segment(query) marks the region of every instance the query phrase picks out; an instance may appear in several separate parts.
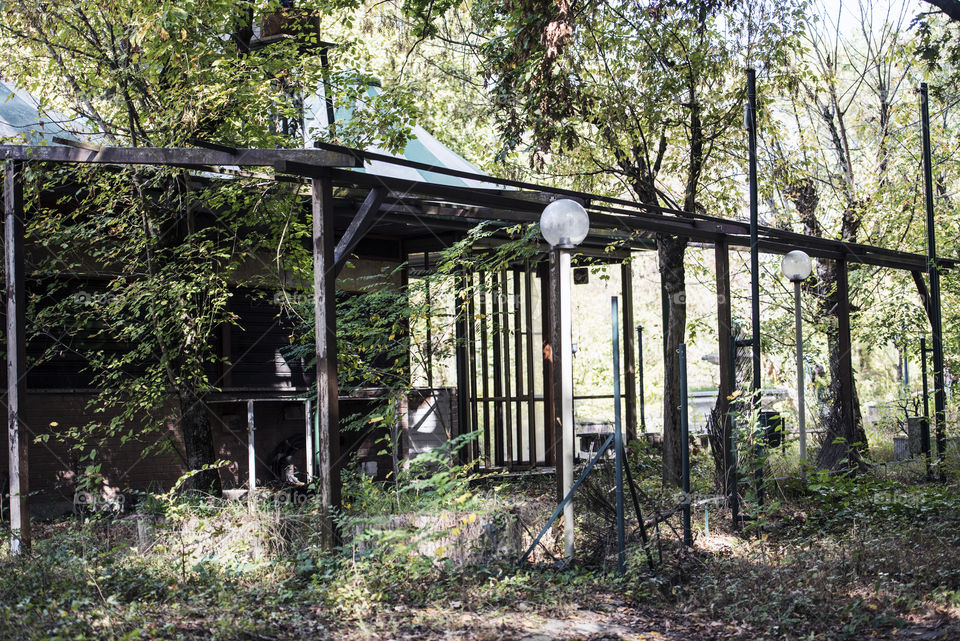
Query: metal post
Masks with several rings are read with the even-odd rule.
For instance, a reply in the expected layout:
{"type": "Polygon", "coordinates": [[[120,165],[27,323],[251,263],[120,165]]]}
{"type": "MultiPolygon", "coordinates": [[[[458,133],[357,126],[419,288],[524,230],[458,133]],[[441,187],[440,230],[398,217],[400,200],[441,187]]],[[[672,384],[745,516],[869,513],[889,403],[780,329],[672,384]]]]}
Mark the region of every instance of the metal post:
{"type": "Polygon", "coordinates": [[[305,459],[307,483],[312,482],[314,475],[315,452],[313,434],[314,422],[312,408],[312,402],[309,398],[304,401],[305,419],[305,459]]]}
{"type": "MultiPolygon", "coordinates": [[[[573,378],[572,359],[569,355],[572,342],[571,293],[571,250],[557,249],[559,260],[559,289],[560,335],[559,345],[555,345],[554,349],[561,352],[561,377],[562,383],[561,408],[562,450],[563,457],[562,490],[565,497],[573,487],[574,457],[573,387],[573,378]]],[[[574,507],[572,497],[564,507],[564,557],[571,561],[574,554],[574,507]]]]}
{"type": "Polygon", "coordinates": [[[930,317],[932,333],[934,389],[935,424],[939,478],[945,481],[944,458],[946,446],[945,419],[944,358],[943,353],[940,286],[937,261],[931,150],[927,83],[922,83],[920,88],[921,106],[922,150],[927,240],[928,275],[930,288],[930,317]]]}
{"type": "Polygon", "coordinates": [[[927,365],[926,361],[928,352],[925,337],[921,337],[920,342],[920,354],[922,378],[923,410],[923,417],[921,423],[921,445],[925,463],[925,475],[929,481],[932,477],[930,442],[930,435],[929,430],[930,424],[929,415],[927,365]]]}
{"type": "Polygon", "coordinates": [[[433,395],[433,361],[432,326],[432,300],[429,276],[427,272],[428,270],[429,256],[428,252],[423,252],[423,269],[421,273],[425,291],[426,322],[425,352],[427,387],[431,390],[430,394],[433,395]]]}
{"type": "Polygon", "coordinates": [[[759,408],[760,403],[759,392],[761,385],[760,332],[759,281],[760,277],[758,243],[758,196],[756,122],[756,77],[754,68],[747,68],[747,105],[746,122],[748,134],[749,175],[750,252],[751,278],[752,342],[753,369],[752,386],[754,408],[759,408]]]}
{"type": "Polygon", "coordinates": [[[21,417],[24,407],[26,384],[25,317],[26,303],[24,281],[24,232],[22,183],[24,163],[19,161],[6,161],[4,168],[4,181],[3,192],[5,216],[4,242],[5,246],[7,404],[9,492],[10,496],[10,552],[14,557],[30,550],[31,532],[28,499],[29,488],[28,459],[28,437],[21,417]]]}
{"type": "MultiPolygon", "coordinates": [[[[618,300],[615,295],[611,300],[613,375],[614,412],[615,482],[616,526],[618,551],[618,573],[623,574],[625,570],[624,498],[623,491],[623,440],[621,430],[620,383],[619,331],[618,312],[618,300]]],[[[629,328],[629,324],[624,327],[629,328]]]]}
{"type": "Polygon", "coordinates": [[[796,359],[797,369],[797,391],[799,442],[802,479],[806,477],[807,450],[805,416],[805,408],[803,354],[802,321],[801,310],[801,281],[794,281],[795,320],[796,359]]]}
{"type": "Polygon", "coordinates": [[[254,401],[248,399],[247,404],[248,449],[248,503],[252,511],[255,505],[256,481],[256,464],[255,439],[254,401]]]}
{"type": "Polygon", "coordinates": [[[636,362],[633,342],[634,336],[631,330],[634,323],[633,284],[633,264],[631,258],[621,262],[621,294],[623,298],[623,321],[624,335],[623,339],[624,383],[625,416],[626,422],[626,437],[628,442],[636,439],[638,423],[637,412],[636,362]]]}
{"type": "Polygon", "coordinates": [[[680,344],[677,349],[679,358],[680,394],[681,446],[683,507],[683,538],[685,546],[692,546],[690,480],[688,407],[686,348],[685,344],[680,344]]]}
{"type": "Polygon", "coordinates": [[[646,432],[645,415],[644,380],[643,335],[643,325],[636,325],[638,348],[637,368],[639,391],[639,418],[640,428],[642,432],[646,432]]]}
{"type": "MultiPolygon", "coordinates": [[[[465,297],[468,292],[466,272],[461,269],[455,275],[456,290],[454,294],[455,331],[456,338],[455,359],[457,397],[457,429],[452,436],[458,436],[472,432],[472,427],[469,423],[469,360],[467,331],[468,333],[467,321],[468,305],[465,297]]],[[[457,460],[461,465],[472,459],[469,446],[462,445],[455,454],[457,460]]]]}

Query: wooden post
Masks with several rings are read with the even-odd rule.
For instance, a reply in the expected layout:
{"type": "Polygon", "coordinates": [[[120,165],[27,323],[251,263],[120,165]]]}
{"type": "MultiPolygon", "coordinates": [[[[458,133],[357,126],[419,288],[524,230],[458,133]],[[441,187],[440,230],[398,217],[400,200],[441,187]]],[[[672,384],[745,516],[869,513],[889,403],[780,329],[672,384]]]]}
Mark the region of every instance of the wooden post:
{"type": "Polygon", "coordinates": [[[312,179],[312,202],[315,328],[317,380],[317,408],[319,415],[318,460],[317,473],[319,484],[319,494],[323,528],[321,542],[326,549],[332,549],[336,541],[330,510],[340,505],[339,425],[336,335],[336,288],[333,268],[335,247],[332,185],[329,176],[312,179]]]}
{"type": "Polygon", "coordinates": [[[314,470],[315,456],[315,451],[313,437],[313,423],[312,400],[308,398],[304,401],[305,421],[305,455],[306,479],[309,484],[314,478],[315,474],[314,470]]]}
{"type": "Polygon", "coordinates": [[[724,469],[724,494],[730,494],[733,469],[731,457],[732,447],[731,421],[729,414],[729,398],[732,393],[735,382],[732,376],[734,355],[731,349],[732,323],[729,256],[727,240],[718,240],[714,245],[718,327],[719,382],[717,409],[722,445],[724,469]]]}
{"type": "Polygon", "coordinates": [[[28,436],[20,414],[24,407],[26,386],[25,327],[24,260],[23,242],[24,232],[22,183],[24,165],[23,161],[6,161],[4,168],[5,250],[6,314],[8,461],[10,503],[11,555],[20,555],[30,550],[31,532],[28,500],[28,436]]]}
{"type": "Polygon", "coordinates": [[[632,260],[629,256],[621,265],[621,296],[623,303],[622,315],[623,355],[624,371],[625,375],[624,392],[626,426],[626,438],[629,443],[637,438],[637,400],[634,322],[632,260]]]}
{"type": "MultiPolygon", "coordinates": [[[[500,280],[497,272],[491,272],[490,276],[491,286],[491,328],[493,375],[493,421],[494,461],[496,466],[502,466],[506,464],[504,430],[505,424],[502,381],[503,371],[501,354],[502,338],[500,334],[502,325],[500,308],[501,296],[500,280]]],[[[509,445],[509,434],[505,440],[509,445]]]]}
{"type": "MultiPolygon", "coordinates": [[[[477,357],[476,318],[474,276],[473,272],[467,272],[468,291],[467,312],[467,318],[469,354],[468,366],[469,378],[470,430],[475,431],[479,429],[479,415],[477,403],[477,357]]],[[[482,456],[481,452],[475,449],[476,439],[470,449],[473,465],[477,466],[482,456]]]]}
{"type": "Polygon", "coordinates": [[[519,269],[513,269],[513,293],[512,298],[514,317],[514,346],[515,360],[514,364],[515,376],[515,400],[514,404],[516,425],[516,460],[520,463],[524,462],[522,438],[523,434],[522,403],[524,395],[523,390],[523,359],[522,338],[520,293],[521,289],[519,269]]]}
{"type": "Polygon", "coordinates": [[[510,400],[512,396],[511,392],[510,325],[510,305],[509,284],[506,267],[500,274],[500,288],[499,293],[501,308],[501,331],[500,336],[502,343],[501,371],[504,401],[502,405],[505,419],[504,437],[507,460],[510,467],[516,463],[518,453],[514,451],[513,424],[513,407],[510,400]]]}

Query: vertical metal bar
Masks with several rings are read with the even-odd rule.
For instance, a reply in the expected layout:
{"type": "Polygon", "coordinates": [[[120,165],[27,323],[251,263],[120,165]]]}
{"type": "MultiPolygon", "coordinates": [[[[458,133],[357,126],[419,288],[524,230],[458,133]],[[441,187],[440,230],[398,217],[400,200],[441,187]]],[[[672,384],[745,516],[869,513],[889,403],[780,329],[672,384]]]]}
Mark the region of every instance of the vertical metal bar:
{"type": "Polygon", "coordinates": [[[634,335],[631,329],[634,323],[633,286],[633,278],[632,261],[629,257],[621,263],[621,294],[623,298],[623,326],[624,330],[623,345],[623,355],[625,375],[624,384],[624,391],[626,423],[626,437],[628,442],[637,439],[637,414],[636,369],[634,335]]]}
{"type": "Polygon", "coordinates": [[[430,283],[428,272],[428,264],[429,256],[428,252],[423,252],[423,268],[421,272],[422,281],[424,285],[426,309],[426,340],[425,351],[427,387],[431,390],[430,394],[433,395],[433,351],[432,328],[432,301],[430,283]]]}
{"type": "Polygon", "coordinates": [[[759,295],[760,279],[758,242],[758,197],[756,123],[756,76],[754,68],[747,68],[747,109],[746,120],[748,135],[749,177],[750,246],[751,283],[752,339],[753,372],[752,383],[753,401],[755,409],[760,407],[761,369],[760,332],[760,299],[759,295]]]}
{"type": "Polygon", "coordinates": [[[520,278],[520,273],[519,269],[513,269],[513,290],[512,299],[514,315],[515,391],[516,447],[516,458],[518,462],[524,462],[522,442],[523,431],[522,426],[523,376],[521,313],[520,293],[521,289],[520,278]]]}
{"type": "Polygon", "coordinates": [[[500,288],[501,332],[500,337],[502,341],[502,380],[504,401],[502,405],[505,420],[504,437],[506,445],[506,453],[508,464],[512,467],[516,462],[517,455],[514,450],[513,407],[510,399],[512,395],[511,391],[510,326],[510,306],[509,284],[506,268],[500,272],[500,288]]]}
{"type": "Polygon", "coordinates": [[[645,413],[644,367],[643,332],[643,326],[638,324],[636,327],[637,335],[637,348],[638,356],[637,360],[638,366],[638,384],[639,390],[638,394],[639,404],[639,418],[640,428],[642,432],[646,433],[645,413]]]}
{"type": "MultiPolygon", "coordinates": [[[[611,299],[612,344],[613,368],[614,423],[615,471],[616,488],[615,493],[617,543],[618,555],[618,573],[623,574],[625,570],[624,500],[623,491],[623,440],[621,430],[620,386],[619,329],[619,320],[618,299],[614,295],[611,299]]],[[[629,331],[630,325],[626,325],[628,335],[632,333],[629,331]]]]}
{"type": "Polygon", "coordinates": [[[802,320],[801,309],[801,281],[794,281],[795,320],[795,331],[797,375],[798,415],[799,445],[803,479],[806,473],[807,452],[805,410],[803,354],[802,320]]]}
{"type": "MultiPolygon", "coordinates": [[[[456,437],[471,432],[469,424],[469,376],[467,334],[467,306],[466,297],[468,292],[466,284],[466,272],[462,269],[457,271],[455,278],[454,305],[456,346],[455,356],[457,396],[457,424],[456,437]]],[[[469,459],[469,453],[467,449],[461,446],[456,453],[456,457],[461,466],[469,459]]]]}
{"type": "MultiPolygon", "coordinates": [[[[470,431],[477,431],[479,427],[479,409],[477,403],[477,358],[475,284],[474,273],[467,271],[467,278],[468,294],[467,305],[468,351],[469,359],[468,363],[470,404],[470,431]]],[[[470,447],[470,455],[474,465],[478,465],[481,454],[477,450],[478,440],[475,436],[470,447]]]]}
{"type": "Polygon", "coordinates": [[[491,427],[489,397],[490,390],[489,383],[488,333],[487,298],[487,280],[485,271],[480,271],[479,276],[480,315],[481,351],[481,363],[480,372],[483,401],[482,409],[483,421],[484,458],[486,467],[494,465],[493,439],[494,439],[491,427]]]}
{"type": "Polygon", "coordinates": [[[550,252],[548,260],[543,266],[541,274],[541,316],[543,364],[543,415],[545,458],[548,465],[556,465],[557,501],[561,500],[560,445],[558,427],[559,417],[556,396],[557,378],[559,374],[558,363],[554,348],[555,340],[559,335],[559,330],[556,326],[556,294],[557,282],[555,252],[550,252]]]}
{"type": "Polygon", "coordinates": [[[920,353],[921,367],[922,383],[923,405],[923,415],[929,419],[929,395],[927,369],[927,356],[928,350],[925,337],[921,337],[920,342],[920,353]]]}
{"type": "Polygon", "coordinates": [[[31,544],[31,526],[29,508],[28,437],[21,415],[25,408],[26,379],[25,320],[26,301],[24,280],[25,276],[23,200],[23,162],[7,160],[4,165],[4,178],[3,191],[5,218],[4,241],[5,257],[6,313],[6,344],[8,463],[10,503],[10,554],[16,556],[29,551],[31,544]]]}
{"type": "Polygon", "coordinates": [[[501,323],[500,302],[501,294],[498,274],[494,272],[491,276],[491,292],[492,306],[491,315],[492,325],[491,329],[493,353],[493,387],[495,399],[493,403],[494,425],[493,424],[495,454],[494,458],[496,466],[501,466],[505,464],[506,459],[504,455],[504,435],[503,430],[505,423],[502,398],[503,392],[502,380],[501,335],[501,323]]]}
{"type": "MultiPolygon", "coordinates": [[[[560,339],[554,349],[562,354],[561,363],[561,420],[563,461],[562,478],[564,495],[571,491],[573,481],[575,442],[573,414],[573,375],[571,351],[572,339],[571,296],[571,250],[557,250],[559,254],[559,281],[560,339]]],[[[564,508],[564,554],[567,559],[572,559],[574,552],[574,505],[571,499],[564,508]]]]}
{"type": "Polygon", "coordinates": [[[314,299],[319,435],[316,444],[318,451],[318,474],[321,518],[321,545],[326,549],[332,549],[336,542],[336,537],[330,511],[340,505],[340,484],[339,423],[336,334],[336,288],[333,268],[334,262],[335,241],[332,184],[328,176],[312,180],[313,253],[314,271],[314,299]]]}
{"type": "Polygon", "coordinates": [[[538,462],[537,455],[536,421],[535,390],[534,365],[534,333],[532,301],[532,277],[530,260],[525,262],[524,287],[524,297],[526,336],[526,369],[528,438],[531,467],[536,467],[538,462]]]}
{"type": "Polygon", "coordinates": [[[684,545],[692,547],[691,514],[691,506],[692,498],[690,494],[689,441],[687,378],[686,345],[681,343],[677,349],[679,358],[680,394],[681,448],[683,505],[682,512],[684,545]]]}
{"type": "Polygon", "coordinates": [[[256,500],[255,496],[256,490],[256,471],[255,433],[254,404],[254,400],[247,400],[248,453],[248,503],[251,510],[255,508],[256,500]]]}
{"type": "Polygon", "coordinates": [[[932,161],[927,83],[922,83],[920,88],[922,141],[922,152],[927,241],[928,274],[930,289],[930,316],[932,335],[935,425],[938,466],[938,474],[941,480],[945,480],[944,459],[946,446],[945,423],[945,406],[944,363],[942,335],[942,319],[939,271],[937,261],[932,170],[932,161]]]}
{"type": "MultiPolygon", "coordinates": [[[[729,403],[727,415],[729,441],[728,446],[730,455],[728,471],[729,477],[729,497],[733,530],[739,530],[740,524],[739,510],[738,465],[739,461],[738,457],[736,435],[736,420],[735,415],[736,401],[729,403]]],[[[729,376],[731,383],[731,395],[737,384],[736,374],[737,346],[736,336],[731,332],[729,341],[730,345],[729,376]]]]}
{"type": "Polygon", "coordinates": [[[315,461],[315,452],[313,435],[314,419],[312,409],[312,400],[308,398],[304,401],[305,421],[305,455],[306,475],[308,483],[313,482],[315,471],[314,465],[315,461]]]}

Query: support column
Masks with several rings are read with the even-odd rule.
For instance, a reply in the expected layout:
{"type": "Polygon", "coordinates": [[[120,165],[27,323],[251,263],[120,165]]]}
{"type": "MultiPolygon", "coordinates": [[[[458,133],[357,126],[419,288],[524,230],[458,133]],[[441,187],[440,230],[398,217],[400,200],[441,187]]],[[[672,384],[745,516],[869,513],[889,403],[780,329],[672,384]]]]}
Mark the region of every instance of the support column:
{"type": "Polygon", "coordinates": [[[20,161],[6,161],[4,169],[5,249],[6,318],[8,461],[10,504],[11,555],[19,555],[30,550],[31,533],[28,501],[28,435],[20,415],[24,407],[26,386],[25,327],[24,259],[23,242],[24,232],[22,184],[24,163],[20,161]]]}
{"type": "Polygon", "coordinates": [[[626,437],[628,442],[637,439],[637,407],[636,366],[634,334],[634,318],[632,264],[632,259],[628,257],[621,265],[621,295],[623,302],[622,318],[623,334],[623,358],[625,374],[624,389],[626,428],[626,437]]]}
{"type": "Polygon", "coordinates": [[[317,473],[322,521],[322,544],[327,549],[334,547],[336,538],[330,514],[331,509],[339,506],[341,489],[340,472],[336,330],[336,288],[333,268],[335,247],[332,185],[329,176],[312,179],[313,262],[314,266],[314,297],[317,385],[317,408],[319,416],[318,455],[317,473]]]}

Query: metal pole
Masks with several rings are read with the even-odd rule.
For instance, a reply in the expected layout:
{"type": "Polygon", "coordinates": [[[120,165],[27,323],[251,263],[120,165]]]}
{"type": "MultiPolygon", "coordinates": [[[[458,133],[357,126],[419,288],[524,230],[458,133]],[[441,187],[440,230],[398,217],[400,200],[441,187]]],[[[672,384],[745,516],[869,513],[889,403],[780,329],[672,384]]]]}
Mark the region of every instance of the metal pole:
{"type": "Polygon", "coordinates": [[[644,381],[643,338],[643,325],[636,325],[638,344],[638,369],[639,391],[639,419],[641,431],[646,433],[645,414],[644,381]]]}
{"type": "Polygon", "coordinates": [[[805,408],[803,354],[802,321],[801,312],[801,281],[794,281],[796,354],[797,376],[798,422],[800,456],[802,476],[805,480],[807,457],[805,415],[805,408]]]}
{"type": "Polygon", "coordinates": [[[928,350],[926,346],[925,336],[920,338],[920,354],[922,378],[923,410],[923,417],[921,423],[921,441],[922,451],[925,462],[925,473],[928,480],[932,477],[930,450],[930,438],[929,429],[930,425],[929,416],[927,365],[926,363],[928,350]]]}
{"type": "Polygon", "coordinates": [[[944,359],[943,354],[940,287],[937,261],[931,150],[927,83],[922,83],[920,88],[921,106],[922,150],[928,255],[928,274],[930,289],[929,293],[933,356],[935,421],[938,467],[940,480],[945,480],[945,472],[943,466],[946,442],[945,427],[944,359]]]}
{"type": "MultiPolygon", "coordinates": [[[[569,494],[573,485],[574,459],[573,380],[572,359],[569,355],[572,343],[571,292],[571,250],[558,249],[560,270],[559,279],[560,339],[559,348],[563,353],[561,360],[561,378],[562,384],[561,405],[562,451],[563,456],[562,491],[565,496],[569,494]]],[[[572,560],[574,553],[574,505],[571,497],[563,508],[564,524],[564,555],[567,560],[572,560]]]]}
{"type": "Polygon", "coordinates": [[[758,244],[758,188],[757,165],[756,116],[756,77],[754,68],[747,68],[747,105],[746,122],[748,134],[749,175],[750,252],[751,276],[752,344],[753,368],[752,387],[753,397],[752,401],[755,408],[759,407],[759,392],[761,384],[760,334],[759,281],[760,276],[758,244]]]}
{"type": "Polygon", "coordinates": [[[24,162],[7,160],[4,167],[4,186],[3,190],[5,223],[4,236],[5,252],[6,317],[6,354],[9,498],[10,504],[10,552],[13,557],[29,551],[31,544],[31,529],[28,499],[29,490],[28,451],[29,438],[22,417],[25,407],[26,378],[25,317],[26,306],[24,252],[23,179],[24,162]]]}
{"type": "Polygon", "coordinates": [[[256,465],[255,442],[254,400],[247,400],[248,447],[248,501],[251,511],[254,507],[255,503],[256,481],[256,465]]]}
{"type": "Polygon", "coordinates": [[[314,460],[315,452],[314,447],[313,432],[314,422],[312,414],[312,404],[311,399],[307,398],[304,403],[305,415],[305,453],[306,475],[308,483],[312,481],[314,477],[314,460]]]}
{"type": "Polygon", "coordinates": [[[683,505],[682,509],[683,515],[683,538],[685,546],[692,546],[690,481],[689,458],[689,433],[687,401],[687,384],[686,353],[685,344],[680,344],[677,349],[679,358],[680,394],[681,446],[683,505]]]}
{"type": "Polygon", "coordinates": [[[618,300],[615,295],[611,300],[613,371],[614,419],[614,433],[616,490],[615,491],[617,543],[618,547],[618,573],[623,574],[625,570],[624,498],[623,491],[623,441],[621,432],[620,383],[620,372],[619,343],[618,300]]]}

